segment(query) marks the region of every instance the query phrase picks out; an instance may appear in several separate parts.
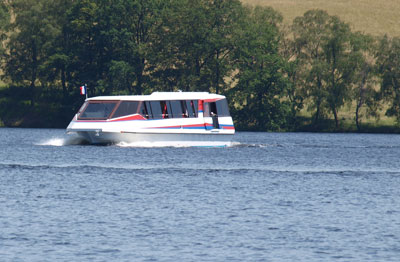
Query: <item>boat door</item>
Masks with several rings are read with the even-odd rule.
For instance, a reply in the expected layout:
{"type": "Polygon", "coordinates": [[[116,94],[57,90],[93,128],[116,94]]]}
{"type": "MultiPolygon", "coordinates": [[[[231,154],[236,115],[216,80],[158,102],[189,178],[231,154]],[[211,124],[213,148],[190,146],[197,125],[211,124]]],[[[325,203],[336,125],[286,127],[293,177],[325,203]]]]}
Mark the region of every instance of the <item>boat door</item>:
{"type": "Polygon", "coordinates": [[[219,129],[220,127],[218,118],[218,114],[217,109],[216,102],[210,102],[205,102],[203,103],[204,117],[205,126],[207,130],[212,129],[219,129]]]}

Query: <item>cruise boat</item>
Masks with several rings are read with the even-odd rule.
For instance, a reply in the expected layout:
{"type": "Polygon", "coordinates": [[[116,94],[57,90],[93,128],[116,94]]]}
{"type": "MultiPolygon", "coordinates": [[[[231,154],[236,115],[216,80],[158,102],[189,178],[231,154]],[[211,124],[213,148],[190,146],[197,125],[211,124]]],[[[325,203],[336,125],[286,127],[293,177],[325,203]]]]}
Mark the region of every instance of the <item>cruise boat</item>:
{"type": "Polygon", "coordinates": [[[229,112],[226,96],[204,92],[155,92],[150,95],[130,96],[102,96],[87,98],[80,109],[67,127],[67,133],[75,133],[81,138],[92,144],[138,143],[139,144],[148,143],[152,145],[175,146],[229,146],[235,131],[234,124],[229,112]]]}

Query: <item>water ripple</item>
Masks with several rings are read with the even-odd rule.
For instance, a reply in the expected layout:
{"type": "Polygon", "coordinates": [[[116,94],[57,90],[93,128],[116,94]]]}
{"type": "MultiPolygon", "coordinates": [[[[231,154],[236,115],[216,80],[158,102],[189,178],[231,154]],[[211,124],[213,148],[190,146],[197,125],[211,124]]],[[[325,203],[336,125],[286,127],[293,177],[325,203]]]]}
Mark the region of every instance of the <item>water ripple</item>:
{"type": "Polygon", "coordinates": [[[0,129],[0,261],[265,261],[397,261],[400,249],[400,225],[398,221],[400,201],[400,164],[398,160],[400,140],[397,136],[337,134],[238,133],[231,148],[142,148],[114,146],[84,146],[63,141],[63,130],[0,129]]]}

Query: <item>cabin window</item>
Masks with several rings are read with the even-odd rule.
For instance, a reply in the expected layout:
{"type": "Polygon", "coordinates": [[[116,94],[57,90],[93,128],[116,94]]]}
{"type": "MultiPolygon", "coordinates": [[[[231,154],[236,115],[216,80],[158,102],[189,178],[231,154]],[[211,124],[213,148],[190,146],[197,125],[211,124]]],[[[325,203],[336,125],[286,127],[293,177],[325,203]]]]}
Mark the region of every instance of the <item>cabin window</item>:
{"type": "Polygon", "coordinates": [[[142,102],[140,106],[139,112],[143,117],[148,119],[149,117],[147,106],[145,102],[142,102]]]}
{"type": "Polygon", "coordinates": [[[181,118],[183,117],[183,113],[182,106],[180,101],[170,101],[171,108],[172,114],[174,118],[181,118]]]}
{"type": "Polygon", "coordinates": [[[149,119],[153,119],[153,115],[152,111],[151,102],[149,101],[145,101],[144,104],[145,107],[147,112],[147,118],[149,119]]]}
{"type": "Polygon", "coordinates": [[[209,107],[209,103],[205,102],[203,104],[203,116],[205,117],[209,117],[210,115],[209,107]]]}
{"type": "Polygon", "coordinates": [[[78,112],[78,114],[82,114],[81,113],[86,107],[88,103],[87,101],[85,102],[84,103],[80,108],[78,112]]]}
{"type": "Polygon", "coordinates": [[[98,101],[92,102],[91,101],[77,119],[84,119],[103,120],[108,118],[114,109],[117,103],[116,101],[98,101]]]}
{"type": "Polygon", "coordinates": [[[222,99],[215,102],[208,102],[204,103],[204,116],[206,117],[210,117],[214,115],[216,115],[219,117],[230,116],[229,111],[228,105],[226,99],[222,99]]]}
{"type": "Polygon", "coordinates": [[[162,119],[162,112],[161,105],[160,101],[151,101],[150,103],[152,114],[152,118],[155,119],[162,119]]]}
{"type": "Polygon", "coordinates": [[[171,117],[169,113],[170,111],[168,103],[169,105],[169,101],[160,101],[162,112],[162,118],[165,118],[163,119],[171,117]]]}
{"type": "Polygon", "coordinates": [[[190,101],[193,112],[193,117],[197,118],[198,116],[198,100],[192,100],[190,101]]]}
{"type": "Polygon", "coordinates": [[[204,116],[207,117],[214,116],[212,115],[217,115],[217,110],[216,103],[214,102],[205,102],[203,108],[204,112],[204,116]]]}
{"type": "Polygon", "coordinates": [[[217,113],[217,109],[216,102],[211,102],[210,104],[209,102],[210,115],[213,116],[218,115],[217,113]]]}
{"type": "Polygon", "coordinates": [[[228,106],[227,101],[226,99],[222,99],[215,102],[218,116],[230,116],[229,110],[228,106]]]}
{"type": "Polygon", "coordinates": [[[121,117],[124,116],[128,115],[137,114],[139,102],[137,101],[122,101],[116,110],[113,116],[113,118],[121,117]]]}
{"type": "Polygon", "coordinates": [[[190,103],[193,101],[187,100],[186,101],[182,101],[184,104],[184,108],[186,112],[185,112],[187,115],[187,117],[195,117],[194,114],[193,109],[194,109],[192,105],[194,103],[190,103]]]}
{"type": "Polygon", "coordinates": [[[187,108],[186,101],[182,101],[184,100],[180,101],[179,101],[181,105],[182,111],[182,117],[186,118],[189,117],[188,109],[187,108]]]}

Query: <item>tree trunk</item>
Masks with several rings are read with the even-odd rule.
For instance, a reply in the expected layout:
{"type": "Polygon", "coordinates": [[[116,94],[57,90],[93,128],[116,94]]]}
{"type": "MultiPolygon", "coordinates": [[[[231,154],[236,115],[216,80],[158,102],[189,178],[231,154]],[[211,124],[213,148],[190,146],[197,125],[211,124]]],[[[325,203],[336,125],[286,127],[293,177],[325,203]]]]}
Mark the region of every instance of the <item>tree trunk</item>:
{"type": "Polygon", "coordinates": [[[336,108],[334,107],[332,107],[332,111],[334,115],[335,121],[335,125],[337,131],[339,128],[339,122],[336,108]]]}
{"type": "Polygon", "coordinates": [[[359,121],[359,112],[361,105],[361,100],[359,100],[358,104],[357,102],[356,111],[356,115],[355,120],[358,133],[359,131],[360,133],[361,129],[359,121]]]}
{"type": "Polygon", "coordinates": [[[32,63],[31,68],[32,72],[31,73],[31,78],[30,89],[32,93],[31,94],[31,104],[32,108],[34,106],[35,88],[35,83],[37,76],[37,49],[36,44],[34,40],[33,39],[31,43],[32,59],[32,63]]]}
{"type": "Polygon", "coordinates": [[[65,101],[67,100],[67,96],[68,92],[67,93],[66,78],[66,74],[64,66],[63,66],[61,70],[61,80],[63,92],[63,100],[65,101]]]}
{"type": "Polygon", "coordinates": [[[369,69],[368,65],[365,65],[364,69],[362,73],[362,78],[359,89],[359,97],[356,108],[356,116],[355,118],[357,130],[359,132],[361,131],[360,120],[359,112],[361,108],[364,103],[365,88],[366,80],[367,82],[367,77],[369,73],[370,67],[369,69]]]}
{"type": "Polygon", "coordinates": [[[219,60],[219,52],[217,49],[216,56],[216,64],[215,81],[215,89],[216,94],[219,94],[219,79],[220,75],[219,60]]]}
{"type": "Polygon", "coordinates": [[[320,103],[318,99],[316,106],[316,111],[314,121],[314,125],[318,124],[319,123],[320,109],[320,103]]]}
{"type": "MultiPolygon", "coordinates": [[[[322,98],[320,94],[318,94],[316,105],[316,110],[314,126],[316,124],[318,124],[320,116],[321,110],[321,108],[322,98]]],[[[322,85],[321,80],[318,76],[317,80],[317,84],[318,90],[320,90],[322,89],[322,85]]]]}
{"type": "Polygon", "coordinates": [[[143,79],[143,70],[141,66],[140,67],[137,71],[136,75],[137,81],[135,88],[137,96],[138,95],[142,95],[143,89],[142,91],[143,79]]]}

